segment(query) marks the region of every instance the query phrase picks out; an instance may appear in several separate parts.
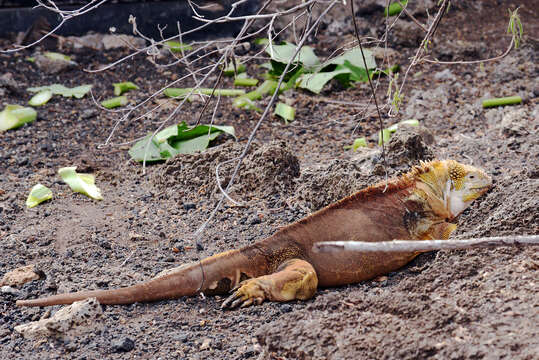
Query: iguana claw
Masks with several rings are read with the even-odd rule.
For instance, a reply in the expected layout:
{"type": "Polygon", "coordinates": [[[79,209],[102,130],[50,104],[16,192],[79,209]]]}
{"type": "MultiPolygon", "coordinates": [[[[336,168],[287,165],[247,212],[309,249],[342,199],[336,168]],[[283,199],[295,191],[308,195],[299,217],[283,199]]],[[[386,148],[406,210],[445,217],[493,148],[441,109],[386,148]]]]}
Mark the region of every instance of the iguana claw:
{"type": "Polygon", "coordinates": [[[246,307],[252,305],[253,303],[260,304],[264,301],[265,295],[261,285],[257,279],[250,279],[241,283],[229,297],[225,300],[221,306],[222,309],[233,309],[239,306],[242,307],[246,307]]]}

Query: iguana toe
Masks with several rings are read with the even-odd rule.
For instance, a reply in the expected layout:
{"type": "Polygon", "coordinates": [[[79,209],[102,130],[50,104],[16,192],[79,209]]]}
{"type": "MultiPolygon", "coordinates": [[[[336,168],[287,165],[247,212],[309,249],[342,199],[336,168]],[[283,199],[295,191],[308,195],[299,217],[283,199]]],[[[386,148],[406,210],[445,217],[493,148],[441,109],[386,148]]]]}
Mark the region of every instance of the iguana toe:
{"type": "Polygon", "coordinates": [[[232,309],[238,307],[238,306],[245,307],[252,305],[253,303],[260,304],[264,301],[267,297],[263,288],[264,288],[263,280],[256,278],[254,279],[250,279],[242,282],[239,287],[234,291],[232,295],[227,298],[223,303],[221,307],[223,309],[227,308],[232,309]]]}

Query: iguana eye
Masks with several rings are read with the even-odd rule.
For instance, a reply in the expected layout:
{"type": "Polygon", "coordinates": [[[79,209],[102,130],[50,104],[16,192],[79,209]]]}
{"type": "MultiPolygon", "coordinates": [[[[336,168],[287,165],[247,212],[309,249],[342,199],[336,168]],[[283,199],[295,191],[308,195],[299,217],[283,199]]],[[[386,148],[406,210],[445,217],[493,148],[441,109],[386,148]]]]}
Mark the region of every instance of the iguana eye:
{"type": "Polygon", "coordinates": [[[474,175],[470,175],[469,177],[470,179],[474,179],[476,177],[474,175]]]}

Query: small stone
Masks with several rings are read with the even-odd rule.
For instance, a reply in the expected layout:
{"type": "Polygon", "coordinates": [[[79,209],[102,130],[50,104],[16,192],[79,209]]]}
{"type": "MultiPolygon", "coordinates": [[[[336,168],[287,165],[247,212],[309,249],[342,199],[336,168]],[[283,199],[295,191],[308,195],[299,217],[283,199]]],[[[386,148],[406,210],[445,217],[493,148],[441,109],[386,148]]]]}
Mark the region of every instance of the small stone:
{"type": "Polygon", "coordinates": [[[19,296],[21,293],[22,292],[10,286],[3,286],[0,288],[0,292],[4,294],[9,294],[15,296],[19,296]]]}
{"type": "Polygon", "coordinates": [[[438,72],[435,74],[434,75],[434,79],[438,81],[455,81],[456,79],[455,75],[447,68],[442,71],[438,72]]]}
{"type": "Polygon", "coordinates": [[[115,339],[112,343],[112,351],[117,353],[124,352],[128,352],[134,349],[135,344],[133,340],[128,337],[122,337],[118,339],[115,339]]]}
{"type": "Polygon", "coordinates": [[[28,265],[26,266],[17,268],[5,274],[0,282],[0,285],[17,286],[22,285],[26,283],[35,280],[39,280],[40,276],[37,272],[35,265],[28,265]]]}
{"type": "Polygon", "coordinates": [[[193,203],[184,203],[183,206],[184,210],[188,211],[194,209],[196,209],[196,205],[193,203]]]}
{"type": "Polygon", "coordinates": [[[85,328],[89,328],[98,324],[97,319],[102,316],[102,308],[96,298],[91,298],[76,302],[63,308],[55,313],[52,317],[43,319],[25,324],[16,326],[14,329],[26,338],[35,338],[61,335],[76,330],[81,330],[85,328]]]}
{"type": "Polygon", "coordinates": [[[280,309],[282,313],[288,313],[292,311],[293,309],[291,305],[287,304],[282,304],[284,305],[281,305],[280,309]]]}
{"type": "Polygon", "coordinates": [[[77,64],[71,61],[61,60],[52,59],[40,54],[35,56],[35,63],[40,70],[48,74],[56,74],[67,70],[75,67],[77,64]]]}
{"type": "Polygon", "coordinates": [[[205,338],[202,343],[200,347],[200,350],[206,350],[210,348],[211,340],[212,339],[206,338],[205,338]]]}

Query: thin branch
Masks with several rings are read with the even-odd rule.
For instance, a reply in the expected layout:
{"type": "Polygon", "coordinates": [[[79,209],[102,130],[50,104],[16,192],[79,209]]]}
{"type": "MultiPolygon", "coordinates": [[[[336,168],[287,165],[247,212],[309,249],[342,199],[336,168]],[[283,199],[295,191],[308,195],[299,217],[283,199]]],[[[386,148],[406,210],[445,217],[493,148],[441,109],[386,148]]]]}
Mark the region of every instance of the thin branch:
{"type": "Polygon", "coordinates": [[[525,235],[521,236],[509,236],[489,237],[462,239],[436,240],[399,240],[379,242],[343,241],[323,242],[315,244],[312,249],[316,252],[341,252],[345,251],[362,252],[406,252],[461,249],[478,248],[485,248],[505,246],[539,246],[539,235],[525,235]]]}

